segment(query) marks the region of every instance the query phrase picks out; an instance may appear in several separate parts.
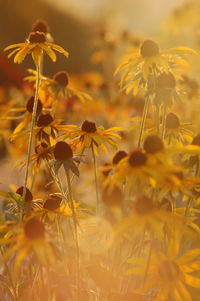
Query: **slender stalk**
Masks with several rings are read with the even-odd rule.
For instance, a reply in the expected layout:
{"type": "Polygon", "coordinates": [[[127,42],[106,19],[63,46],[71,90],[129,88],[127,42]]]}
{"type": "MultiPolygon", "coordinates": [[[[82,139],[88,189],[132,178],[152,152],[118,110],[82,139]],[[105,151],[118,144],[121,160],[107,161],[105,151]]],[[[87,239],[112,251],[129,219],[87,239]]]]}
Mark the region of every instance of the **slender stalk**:
{"type": "Polygon", "coordinates": [[[166,119],[167,111],[167,107],[166,103],[164,103],[163,108],[163,112],[162,125],[162,129],[161,136],[163,140],[165,137],[165,133],[166,119]]]}
{"type": "Polygon", "coordinates": [[[156,123],[156,133],[159,137],[160,131],[160,105],[156,105],[155,111],[155,115],[156,119],[155,117],[156,123]]]}
{"type": "Polygon", "coordinates": [[[142,146],[141,145],[142,140],[143,136],[144,129],[145,127],[145,123],[147,115],[149,103],[149,96],[146,97],[148,98],[146,98],[143,112],[141,124],[140,129],[140,131],[138,143],[138,147],[142,146]]]}
{"type": "Polygon", "coordinates": [[[99,208],[100,210],[99,205],[100,205],[99,200],[98,184],[97,173],[97,169],[96,158],[95,156],[93,144],[92,145],[92,154],[93,158],[94,170],[95,183],[96,199],[96,214],[98,217],[99,213],[99,208]]]}
{"type": "MultiPolygon", "coordinates": [[[[39,95],[40,77],[40,62],[36,67],[36,73],[37,71],[36,80],[36,87],[35,92],[33,109],[31,125],[30,130],[29,141],[28,146],[27,163],[26,161],[25,176],[24,182],[23,197],[22,195],[23,200],[25,200],[26,190],[28,179],[29,173],[29,169],[31,153],[33,140],[33,132],[36,121],[37,111],[38,99],[39,95]]],[[[20,213],[20,221],[22,220],[23,212],[23,208],[22,206],[20,213]]]]}
{"type": "Polygon", "coordinates": [[[78,234],[77,227],[78,223],[75,209],[73,200],[71,183],[70,179],[70,175],[68,170],[65,170],[66,174],[67,181],[68,187],[69,197],[69,201],[72,212],[72,216],[74,227],[75,246],[76,250],[76,266],[77,284],[77,289],[76,300],[79,301],[80,299],[80,256],[79,247],[78,234]]]}

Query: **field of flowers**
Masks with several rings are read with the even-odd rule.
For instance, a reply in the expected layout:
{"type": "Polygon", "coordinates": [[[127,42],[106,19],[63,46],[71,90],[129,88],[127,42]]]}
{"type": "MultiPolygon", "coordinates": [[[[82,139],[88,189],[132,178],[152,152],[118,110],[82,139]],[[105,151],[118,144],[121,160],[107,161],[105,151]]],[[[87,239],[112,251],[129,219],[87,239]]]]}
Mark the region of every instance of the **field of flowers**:
{"type": "Polygon", "coordinates": [[[46,56],[55,64],[57,55],[63,55],[70,61],[70,53],[57,44],[46,21],[39,18],[33,25],[24,42],[7,46],[4,50],[10,60],[22,65],[27,56],[32,58],[35,68],[28,70],[21,89],[1,86],[0,111],[0,154],[5,148],[8,161],[15,162],[15,174],[19,175],[20,186],[16,187],[7,177],[1,189],[0,238],[0,300],[5,301],[194,301],[200,301],[200,115],[200,79],[199,71],[200,63],[200,24],[199,19],[200,5],[197,0],[179,7],[164,24],[161,34],[155,38],[135,35],[128,31],[123,31],[117,35],[103,29],[95,37],[96,44],[91,59],[95,71],[78,74],[70,74],[64,69],[49,77],[44,74],[46,56]]]}

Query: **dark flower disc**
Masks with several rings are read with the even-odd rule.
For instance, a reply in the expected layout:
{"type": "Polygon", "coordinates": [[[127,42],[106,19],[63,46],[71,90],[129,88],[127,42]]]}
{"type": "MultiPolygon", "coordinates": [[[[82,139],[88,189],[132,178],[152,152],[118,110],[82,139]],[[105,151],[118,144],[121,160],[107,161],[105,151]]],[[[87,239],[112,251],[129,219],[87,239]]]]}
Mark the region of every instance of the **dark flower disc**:
{"type": "Polygon", "coordinates": [[[142,44],[140,48],[140,54],[144,57],[150,57],[155,56],[159,54],[159,47],[157,43],[151,40],[145,40],[142,44]]]}
{"type": "Polygon", "coordinates": [[[43,19],[38,19],[33,23],[32,27],[32,31],[34,32],[38,31],[39,32],[45,33],[45,34],[50,32],[50,29],[48,23],[43,19]]]}
{"type": "Polygon", "coordinates": [[[38,32],[32,32],[30,33],[28,38],[29,42],[33,44],[36,43],[44,43],[46,42],[46,38],[44,33],[42,32],[36,31],[38,32]]]}
{"type": "Polygon", "coordinates": [[[49,114],[41,114],[38,119],[37,124],[38,127],[45,127],[49,125],[53,122],[53,117],[49,114]]]}
{"type": "MultiPolygon", "coordinates": [[[[31,192],[28,188],[26,188],[25,199],[26,202],[31,202],[33,200],[33,196],[31,192]]],[[[19,187],[16,191],[16,193],[20,195],[21,196],[23,196],[24,186],[19,187]]]]}
{"type": "Polygon", "coordinates": [[[45,202],[43,206],[43,208],[48,210],[53,211],[59,208],[60,204],[61,204],[62,198],[58,196],[54,195],[55,196],[50,196],[45,202]]]}
{"type": "Polygon", "coordinates": [[[69,77],[68,73],[64,71],[59,71],[61,72],[57,72],[53,77],[54,82],[55,81],[62,86],[64,86],[64,87],[68,85],[69,81],[69,77]]]}
{"type": "Polygon", "coordinates": [[[157,136],[155,135],[151,135],[146,138],[144,142],[144,146],[143,146],[145,151],[148,153],[154,154],[155,153],[162,151],[164,147],[162,140],[157,136]]]}
{"type": "Polygon", "coordinates": [[[169,129],[175,129],[179,127],[180,126],[180,122],[178,116],[175,114],[171,112],[167,114],[166,121],[166,128],[169,129]]]}
{"type": "Polygon", "coordinates": [[[61,161],[59,162],[65,161],[73,157],[73,153],[71,147],[66,142],[60,141],[56,143],[54,150],[54,156],[56,160],[57,161],[61,161]]]}
{"type": "Polygon", "coordinates": [[[112,162],[114,165],[119,163],[120,161],[128,155],[127,152],[126,152],[122,150],[121,150],[117,152],[114,156],[112,160],[112,162]]]}
{"type": "Polygon", "coordinates": [[[147,160],[147,158],[143,150],[137,149],[139,150],[134,150],[129,156],[129,164],[133,167],[137,167],[141,166],[145,164],[147,160]]]}
{"type": "MultiPolygon", "coordinates": [[[[29,98],[26,105],[26,110],[31,113],[33,112],[34,101],[34,97],[33,96],[29,98]]],[[[37,113],[40,113],[42,110],[43,106],[40,100],[38,99],[37,109],[37,113]]]]}
{"type": "Polygon", "coordinates": [[[91,121],[85,120],[82,125],[81,127],[82,131],[84,131],[88,133],[92,133],[96,132],[97,128],[96,129],[96,125],[95,123],[91,121]]]}
{"type": "Polygon", "coordinates": [[[44,223],[36,218],[33,218],[26,222],[26,223],[24,227],[24,232],[26,237],[30,239],[38,239],[44,237],[45,231],[45,227],[44,223]]]}

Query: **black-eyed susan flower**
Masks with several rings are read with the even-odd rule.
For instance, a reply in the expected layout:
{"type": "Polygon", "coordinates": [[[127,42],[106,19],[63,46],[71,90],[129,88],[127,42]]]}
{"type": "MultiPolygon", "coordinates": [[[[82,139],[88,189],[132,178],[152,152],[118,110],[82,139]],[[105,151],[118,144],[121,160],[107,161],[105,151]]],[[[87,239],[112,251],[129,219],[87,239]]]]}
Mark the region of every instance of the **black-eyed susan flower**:
{"type": "Polygon", "coordinates": [[[31,54],[34,61],[35,65],[39,65],[43,52],[47,54],[51,59],[54,63],[56,60],[56,55],[54,51],[54,50],[61,53],[67,57],[68,57],[68,52],[66,51],[61,47],[55,44],[49,43],[46,40],[46,38],[45,33],[37,31],[36,32],[32,32],[30,33],[28,39],[23,43],[15,44],[5,47],[4,51],[15,49],[8,55],[9,59],[12,55],[14,55],[15,53],[14,62],[19,64],[22,63],[25,58],[28,54],[31,54]]]}
{"type": "Polygon", "coordinates": [[[191,123],[181,123],[179,117],[174,113],[171,112],[167,114],[165,122],[165,138],[168,143],[168,144],[175,145],[181,145],[187,142],[191,142],[194,135],[192,131],[187,127],[191,127],[191,123]]]}
{"type": "Polygon", "coordinates": [[[64,167],[65,171],[69,172],[67,171],[71,170],[76,176],[79,176],[79,171],[77,165],[74,163],[80,163],[80,158],[74,156],[73,151],[70,145],[67,143],[63,141],[60,141],[55,144],[53,152],[56,163],[55,162],[55,166],[56,172],[62,166],[64,167]]]}
{"type": "Polygon", "coordinates": [[[184,59],[183,56],[187,54],[196,54],[195,51],[187,47],[179,47],[161,51],[158,44],[152,40],[145,40],[142,44],[138,50],[132,51],[128,54],[124,56],[118,68],[116,69],[115,74],[123,70],[120,86],[126,90],[126,94],[133,90],[133,94],[137,94],[139,87],[144,87],[147,83],[150,80],[149,76],[153,76],[155,81],[155,74],[162,71],[169,72],[171,68],[183,66],[187,65],[187,63],[184,59]]]}
{"type": "MultiPolygon", "coordinates": [[[[165,249],[159,250],[154,249],[152,255],[149,269],[146,281],[144,288],[146,290],[154,289],[156,293],[154,298],[156,301],[165,300],[175,300],[173,301],[186,300],[190,301],[194,300],[192,292],[189,287],[200,289],[200,281],[199,277],[195,274],[199,271],[200,263],[198,258],[200,250],[198,249],[190,249],[184,252],[181,249],[181,244],[180,239],[181,238],[177,239],[177,233],[174,237],[176,238],[172,237],[168,245],[165,249]]],[[[137,260],[137,258],[132,258],[128,261],[137,266],[136,270],[141,272],[145,272],[146,259],[137,260]]],[[[134,267],[128,270],[129,274],[134,273],[134,267]]]]}
{"type": "Polygon", "coordinates": [[[48,264],[54,262],[54,252],[45,228],[45,224],[39,219],[34,217],[28,219],[24,222],[23,227],[19,226],[11,229],[10,235],[9,239],[4,239],[4,244],[10,244],[4,256],[4,261],[14,255],[15,257],[15,261],[14,266],[17,271],[25,259],[30,258],[34,255],[37,260],[42,264],[48,264]]]}
{"type": "MultiPolygon", "coordinates": [[[[50,78],[41,75],[40,95],[43,95],[43,99],[44,97],[49,100],[44,102],[50,104],[55,102],[57,98],[69,97],[74,97],[82,102],[85,102],[86,100],[90,100],[92,99],[90,95],[77,89],[71,82],[69,75],[66,71],[59,71],[50,78]]],[[[25,78],[26,81],[35,83],[36,79],[36,71],[32,70],[33,69],[28,69],[28,72],[31,74],[25,78]]]]}
{"type": "Polygon", "coordinates": [[[100,148],[103,152],[107,152],[107,147],[106,149],[105,143],[109,144],[115,148],[117,148],[118,144],[117,145],[116,139],[120,139],[119,135],[114,132],[116,132],[121,130],[121,128],[117,127],[113,127],[109,129],[105,129],[101,126],[97,127],[95,123],[96,122],[85,120],[81,126],[71,125],[66,125],[64,129],[63,127],[64,132],[63,136],[65,137],[63,138],[69,138],[73,139],[72,145],[73,144],[77,147],[77,151],[81,152],[86,148],[92,148],[97,157],[98,153],[97,149],[100,148]]]}

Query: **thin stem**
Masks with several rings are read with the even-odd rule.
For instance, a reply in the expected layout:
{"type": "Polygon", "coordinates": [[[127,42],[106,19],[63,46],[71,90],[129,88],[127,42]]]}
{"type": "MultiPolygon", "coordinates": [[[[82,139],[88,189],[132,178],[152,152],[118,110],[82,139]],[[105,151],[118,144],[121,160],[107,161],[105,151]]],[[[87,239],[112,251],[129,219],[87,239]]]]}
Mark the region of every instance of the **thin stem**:
{"type": "Polygon", "coordinates": [[[149,96],[146,97],[148,98],[146,98],[143,112],[141,124],[140,129],[140,131],[138,143],[138,147],[142,146],[141,145],[142,140],[143,136],[144,129],[145,127],[145,123],[147,115],[149,103],[149,96]]]}
{"type": "MultiPolygon", "coordinates": [[[[33,137],[33,132],[36,121],[37,111],[38,99],[39,95],[40,77],[40,62],[36,67],[37,76],[36,77],[36,87],[35,92],[33,109],[31,125],[30,130],[29,141],[28,146],[27,163],[26,161],[25,177],[24,182],[23,197],[22,195],[23,200],[25,200],[26,190],[28,180],[29,170],[30,160],[32,147],[33,137]]],[[[21,208],[20,215],[20,221],[22,220],[23,212],[23,208],[21,208]]]]}
{"type": "Polygon", "coordinates": [[[74,225],[75,244],[76,252],[76,265],[77,283],[77,289],[76,300],[79,301],[80,299],[80,256],[79,247],[78,234],[77,227],[78,223],[75,209],[73,200],[71,183],[70,179],[70,175],[68,170],[65,170],[67,180],[69,196],[69,201],[72,212],[72,217],[74,225]]]}
{"type": "Polygon", "coordinates": [[[164,103],[163,108],[163,112],[162,127],[162,131],[161,136],[163,140],[165,138],[165,134],[166,120],[167,111],[167,107],[166,103],[164,103]]]}
{"type": "Polygon", "coordinates": [[[160,129],[160,105],[156,105],[155,111],[155,115],[156,119],[155,117],[156,123],[156,133],[159,137],[160,129]]]}
{"type": "Polygon", "coordinates": [[[93,144],[92,145],[92,154],[93,158],[94,170],[95,183],[96,197],[96,214],[98,217],[99,213],[99,204],[100,206],[99,199],[98,184],[97,174],[97,170],[96,157],[95,156],[93,144]]]}

